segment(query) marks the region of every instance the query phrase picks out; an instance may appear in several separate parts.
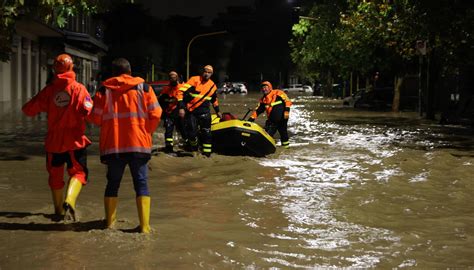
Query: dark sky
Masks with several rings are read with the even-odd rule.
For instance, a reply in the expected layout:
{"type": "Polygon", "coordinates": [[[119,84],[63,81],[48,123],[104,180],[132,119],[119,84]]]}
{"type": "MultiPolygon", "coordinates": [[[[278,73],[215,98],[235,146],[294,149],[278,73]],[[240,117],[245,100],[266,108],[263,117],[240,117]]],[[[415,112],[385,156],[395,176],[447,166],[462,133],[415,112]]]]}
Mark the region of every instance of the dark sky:
{"type": "Polygon", "coordinates": [[[181,15],[195,17],[203,16],[203,23],[209,24],[213,18],[217,15],[218,12],[224,12],[227,6],[253,6],[256,0],[203,0],[199,1],[195,0],[162,0],[158,1],[154,0],[141,0],[144,4],[145,7],[150,8],[153,15],[163,18],[165,18],[170,15],[181,15]]]}

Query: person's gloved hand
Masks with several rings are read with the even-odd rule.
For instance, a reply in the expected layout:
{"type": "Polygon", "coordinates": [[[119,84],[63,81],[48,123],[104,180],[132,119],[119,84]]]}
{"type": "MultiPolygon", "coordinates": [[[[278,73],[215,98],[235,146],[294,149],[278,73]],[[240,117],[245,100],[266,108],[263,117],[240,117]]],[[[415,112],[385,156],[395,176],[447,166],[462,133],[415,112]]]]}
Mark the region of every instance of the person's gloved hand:
{"type": "Polygon", "coordinates": [[[284,111],[284,119],[289,119],[289,111],[284,111]]]}
{"type": "Polygon", "coordinates": [[[220,120],[222,118],[222,114],[219,112],[217,112],[216,115],[220,120]]]}
{"type": "Polygon", "coordinates": [[[254,118],[250,118],[246,121],[250,122],[254,122],[256,120],[254,118]]]}

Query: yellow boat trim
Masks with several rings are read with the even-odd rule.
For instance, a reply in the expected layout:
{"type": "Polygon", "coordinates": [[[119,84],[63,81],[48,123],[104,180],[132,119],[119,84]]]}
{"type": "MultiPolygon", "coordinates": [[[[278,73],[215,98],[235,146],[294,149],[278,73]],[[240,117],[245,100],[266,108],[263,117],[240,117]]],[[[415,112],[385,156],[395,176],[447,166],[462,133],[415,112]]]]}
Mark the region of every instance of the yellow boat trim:
{"type": "Polygon", "coordinates": [[[261,127],[257,124],[253,122],[244,121],[236,119],[232,119],[234,120],[230,120],[222,122],[213,123],[211,126],[211,131],[215,131],[234,127],[238,128],[247,129],[253,130],[261,134],[274,145],[276,145],[275,140],[261,127]]]}

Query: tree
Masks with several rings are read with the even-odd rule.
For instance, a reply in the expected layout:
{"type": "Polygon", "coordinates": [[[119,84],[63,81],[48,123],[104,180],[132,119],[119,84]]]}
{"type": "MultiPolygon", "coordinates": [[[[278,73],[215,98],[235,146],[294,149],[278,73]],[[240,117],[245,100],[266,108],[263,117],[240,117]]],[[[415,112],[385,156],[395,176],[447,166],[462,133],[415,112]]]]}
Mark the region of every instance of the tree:
{"type": "Polygon", "coordinates": [[[337,31],[340,26],[339,19],[339,14],[347,8],[347,3],[343,0],[334,1],[326,0],[308,4],[302,8],[310,10],[308,15],[300,19],[299,23],[294,25],[292,29],[294,38],[290,41],[291,55],[292,61],[295,63],[300,76],[311,81],[321,80],[325,80],[325,95],[329,95],[332,88],[332,74],[342,72],[343,66],[346,63],[341,38],[337,31]]]}
{"type": "Polygon", "coordinates": [[[425,35],[428,46],[428,52],[426,58],[429,63],[428,67],[429,76],[426,88],[425,99],[425,109],[427,118],[434,119],[435,96],[439,96],[451,88],[456,88],[456,85],[444,85],[443,78],[454,77],[472,77],[468,70],[472,70],[474,61],[474,1],[452,0],[436,0],[432,1],[424,0],[415,1],[422,31],[425,35]],[[470,74],[458,74],[466,72],[470,74]]]}
{"type": "Polygon", "coordinates": [[[356,65],[351,67],[355,69],[358,65],[365,66],[367,71],[376,69],[387,74],[395,74],[394,97],[392,111],[399,111],[399,104],[401,87],[404,79],[407,74],[408,66],[412,64],[412,60],[416,53],[414,45],[422,33],[418,32],[419,27],[417,24],[415,8],[409,2],[404,0],[396,1],[389,1],[384,0],[367,2],[352,1],[351,8],[348,13],[341,15],[341,24],[343,27],[342,34],[346,51],[364,52],[369,58],[360,58],[353,61],[356,65]]]}
{"type": "MultiPolygon", "coordinates": [[[[311,20],[302,20],[293,27],[292,52],[292,59],[304,72],[318,67],[319,71],[329,68],[336,72],[344,75],[351,70],[367,75],[375,69],[396,75],[395,93],[397,98],[407,67],[414,66],[417,53],[415,46],[417,40],[427,41],[429,45],[428,56],[431,60],[429,69],[431,73],[429,86],[438,85],[434,80],[440,78],[443,73],[455,71],[460,65],[472,65],[473,53],[474,4],[470,1],[454,0],[437,0],[433,1],[423,0],[412,1],[406,0],[379,0],[371,1],[347,0],[334,2],[339,8],[330,9],[328,1],[320,1],[312,4],[312,8],[309,14],[311,20]]],[[[398,110],[398,104],[395,98],[393,110],[398,110]]],[[[433,91],[427,91],[427,96],[434,97],[433,91]]],[[[434,103],[428,98],[427,107],[434,103]]]]}

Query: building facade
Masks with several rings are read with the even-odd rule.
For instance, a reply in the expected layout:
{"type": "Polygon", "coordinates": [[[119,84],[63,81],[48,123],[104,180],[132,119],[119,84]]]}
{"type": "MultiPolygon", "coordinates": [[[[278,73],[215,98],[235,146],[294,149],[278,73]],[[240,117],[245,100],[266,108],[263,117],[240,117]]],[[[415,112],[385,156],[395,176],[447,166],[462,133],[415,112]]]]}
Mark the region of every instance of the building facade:
{"type": "Polygon", "coordinates": [[[16,22],[16,32],[12,40],[12,54],[9,62],[0,62],[0,118],[19,115],[21,106],[44,87],[52,76],[51,67],[55,56],[61,53],[69,53],[73,58],[78,81],[87,86],[93,77],[96,77],[100,69],[100,58],[107,52],[107,47],[102,41],[102,32],[101,25],[88,16],[70,17],[66,28],[60,29],[42,23],[37,20],[24,18],[16,22]]]}

